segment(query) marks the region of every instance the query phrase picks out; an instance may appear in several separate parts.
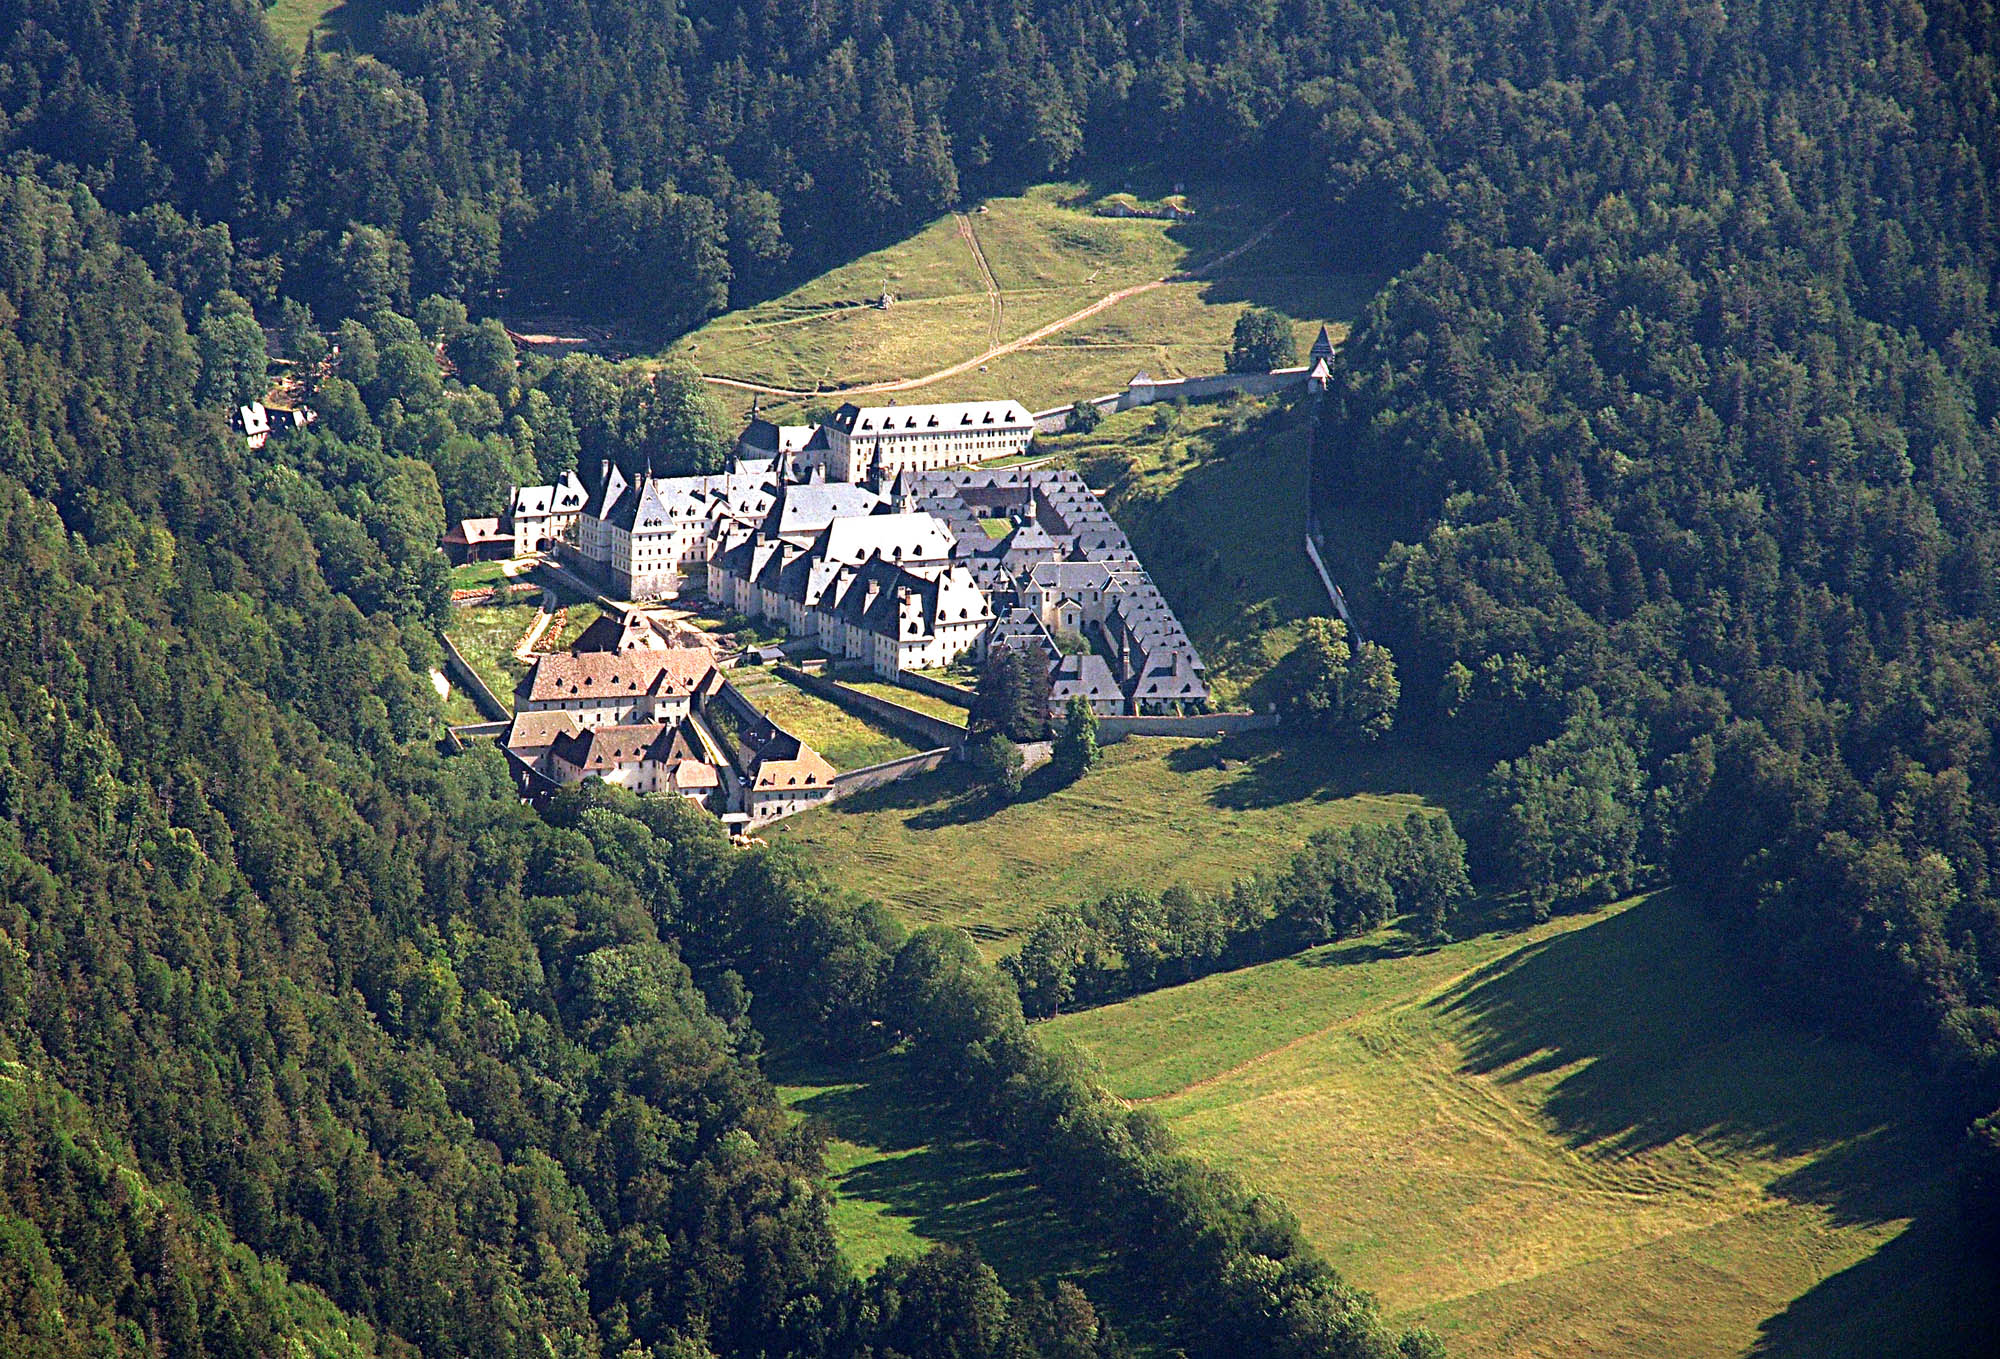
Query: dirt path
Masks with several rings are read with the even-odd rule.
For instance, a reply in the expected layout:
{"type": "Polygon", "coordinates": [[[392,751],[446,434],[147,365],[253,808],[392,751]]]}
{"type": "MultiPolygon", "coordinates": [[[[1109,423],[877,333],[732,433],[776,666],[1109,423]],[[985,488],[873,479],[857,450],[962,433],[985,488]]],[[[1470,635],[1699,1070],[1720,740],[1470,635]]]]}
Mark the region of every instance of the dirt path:
{"type": "Polygon", "coordinates": [[[516,660],[525,663],[533,663],[535,647],[562,611],[559,602],[553,592],[544,590],[540,611],[516,647],[513,654],[516,660]]]}
{"type": "Polygon", "coordinates": [[[989,301],[988,345],[995,348],[1003,343],[1004,301],[1001,291],[969,217],[963,211],[954,214],[960,236],[971,250],[983,280],[989,301]]]}
{"type": "MultiPolygon", "coordinates": [[[[995,345],[979,355],[918,377],[838,388],[807,390],[762,384],[704,372],[703,377],[709,383],[742,391],[796,399],[901,392],[923,387],[969,372],[996,359],[1053,336],[1128,299],[1172,283],[1193,282],[1213,275],[1216,271],[1262,243],[1291,215],[1289,209],[1227,252],[1197,268],[1114,291],[1080,309],[1013,340],[995,345]]],[[[993,287],[993,277],[968,223],[961,217],[961,232],[971,241],[989,285],[993,287]]]]}

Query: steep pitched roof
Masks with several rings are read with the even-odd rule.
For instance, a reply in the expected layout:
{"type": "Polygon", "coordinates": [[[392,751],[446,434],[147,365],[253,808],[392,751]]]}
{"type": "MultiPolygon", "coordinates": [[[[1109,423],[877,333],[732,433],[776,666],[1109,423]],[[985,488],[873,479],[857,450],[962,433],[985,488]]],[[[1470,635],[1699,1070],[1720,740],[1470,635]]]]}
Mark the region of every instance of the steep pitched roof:
{"type": "Polygon", "coordinates": [[[540,656],[519,690],[526,702],[560,703],[569,700],[693,694],[714,669],[713,657],[704,647],[685,647],[654,651],[600,652],[540,656]]]}
{"type": "Polygon", "coordinates": [[[1124,696],[1106,660],[1096,654],[1081,653],[1062,655],[1051,671],[1050,700],[1052,709],[1079,695],[1091,703],[1121,701],[1124,696]]]}
{"type": "Polygon", "coordinates": [[[890,434],[952,433],[968,430],[1032,430],[1033,416],[1016,400],[999,401],[862,407],[853,403],[844,404],[831,416],[830,425],[851,437],[890,434]]]}
{"type": "Polygon", "coordinates": [[[776,494],[760,530],[767,537],[804,537],[819,533],[836,520],[846,517],[868,515],[882,500],[864,487],[843,482],[788,483],[776,494]]]}
{"type": "Polygon", "coordinates": [[[668,645],[643,614],[634,611],[621,620],[609,614],[602,614],[588,626],[571,647],[573,653],[600,652],[624,652],[638,650],[666,650],[668,645]]]}
{"type": "Polygon", "coordinates": [[[574,735],[579,729],[573,716],[568,712],[558,710],[554,711],[516,713],[502,742],[506,748],[517,753],[546,750],[559,738],[574,735]]]}

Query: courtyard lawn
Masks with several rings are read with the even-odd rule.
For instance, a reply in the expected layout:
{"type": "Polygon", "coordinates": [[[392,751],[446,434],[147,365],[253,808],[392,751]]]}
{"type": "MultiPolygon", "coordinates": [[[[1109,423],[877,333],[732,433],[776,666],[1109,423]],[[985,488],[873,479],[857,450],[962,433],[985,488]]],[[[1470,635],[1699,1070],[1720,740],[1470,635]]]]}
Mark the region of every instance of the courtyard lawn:
{"type": "Polygon", "coordinates": [[[469,589],[497,585],[507,579],[502,562],[488,561],[465,564],[452,568],[450,575],[450,585],[452,589],[469,589]]]}
{"type": "Polygon", "coordinates": [[[552,625],[539,641],[536,650],[541,653],[567,652],[590,625],[603,615],[603,609],[592,601],[567,603],[563,607],[563,618],[560,626],[552,625]]]}
{"type": "Polygon", "coordinates": [[[1298,621],[1333,608],[1303,551],[1306,513],[1308,421],[1304,411],[1273,402],[1227,401],[1179,407],[1160,405],[1109,416],[1092,433],[1049,438],[1037,443],[1096,487],[1208,664],[1216,705],[1265,707],[1274,699],[1263,677],[1296,642],[1298,621]]]}
{"type": "Polygon", "coordinates": [[[527,673],[528,665],[515,659],[513,653],[540,611],[538,602],[481,604],[453,608],[445,631],[469,664],[493,690],[504,705],[512,706],[514,688],[527,673]]]}
{"type": "Polygon", "coordinates": [[[968,722],[968,707],[964,704],[955,704],[934,696],[870,677],[863,673],[837,673],[832,676],[845,686],[926,715],[963,726],[968,722]]]}
{"type": "Polygon", "coordinates": [[[1074,785],[1054,788],[1050,771],[1031,774],[1023,801],[1001,805],[959,764],[899,782],[790,819],[767,834],[805,845],[834,881],[875,897],[911,926],[942,922],[966,928],[989,958],[1012,951],[1043,907],[1094,899],[1115,886],[1143,886],[1156,891],[1178,881],[1201,889],[1221,889],[1241,875],[1281,867],[1312,832],[1328,826],[1398,819],[1436,799],[1455,801],[1464,786],[1439,776],[1435,758],[1386,749],[1350,753],[1281,747],[1269,732],[1222,739],[1134,738],[1105,748],[1102,764],[1074,785]]]}
{"type": "Polygon", "coordinates": [[[843,772],[916,754],[918,748],[890,730],[847,711],[829,701],[803,691],[770,670],[758,667],[740,667],[730,672],[730,681],[743,696],[783,728],[817,750],[839,771],[843,772]]]}
{"type": "Polygon", "coordinates": [[[1952,1218],[1948,1151],[1907,1126],[1924,1095],[1871,1050],[1782,1028],[1702,914],[1665,893],[1537,927],[1416,952],[1387,932],[1052,1021],[1037,1031],[1077,1042],[1100,1064],[1110,1089],[1159,1113],[1193,1151],[1279,1196],[1348,1279],[1376,1293],[1392,1318],[1437,1328],[1454,1356],[1545,1356],[1977,1354],[1990,1303],[1971,1275],[1952,1218]]]}

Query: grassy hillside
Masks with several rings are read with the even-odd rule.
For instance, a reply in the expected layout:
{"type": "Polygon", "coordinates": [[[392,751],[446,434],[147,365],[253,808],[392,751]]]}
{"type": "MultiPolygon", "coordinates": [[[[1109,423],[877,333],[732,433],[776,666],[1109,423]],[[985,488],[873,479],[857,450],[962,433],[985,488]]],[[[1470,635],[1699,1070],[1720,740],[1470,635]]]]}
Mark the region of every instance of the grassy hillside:
{"type": "Polygon", "coordinates": [[[871,1271],[891,1254],[912,1256],[940,1243],[974,1248],[1010,1288],[1062,1278],[1078,1284],[1142,1355],[1159,1352],[1151,1302],[1109,1255],[1083,1237],[1058,1205],[988,1142],[938,1134],[949,1116],[929,1109],[904,1080],[900,1057],[893,1054],[853,1066],[835,1067],[788,1057],[773,1061],[771,1073],[782,1102],[799,1116],[815,1121],[827,1137],[825,1156],[832,1222],[843,1254],[857,1272],[871,1271]]]}
{"type": "Polygon", "coordinates": [[[785,822],[770,834],[802,843],[837,882],[877,897],[908,923],[951,923],[966,928],[990,957],[1010,951],[1044,906],[1095,898],[1112,887],[1139,884],[1160,888],[1177,881],[1212,890],[1252,871],[1280,866],[1310,832],[1329,826],[1399,818],[1426,802],[1418,787],[1448,798],[1455,789],[1399,751],[1353,755],[1282,749],[1264,732],[1218,741],[1142,738],[1107,747],[1102,765],[1068,788],[1051,788],[1047,774],[1031,777],[1023,801],[997,806],[960,765],[853,797],[785,822]]]}
{"type": "Polygon", "coordinates": [[[1667,894],[1506,936],[1487,936],[1416,954],[1379,935],[1053,1021],[1044,1032],[1077,1040],[1101,1062],[1112,1090],[1155,1107],[1194,1149],[1280,1195],[1339,1266],[1397,1314],[1436,1326],[1457,1355],[1972,1354],[1983,1306],[1954,1239],[1942,1151],[1902,1125],[1919,1092],[1868,1049],[1801,1036],[1776,1024],[1702,916],[1667,894]]]}
{"type": "MultiPolygon", "coordinates": [[[[1341,333],[1371,292],[1373,280],[1328,271],[1274,205],[1239,190],[1220,189],[1196,196],[1203,215],[1186,222],[1102,218],[1088,211],[1089,189],[1075,184],[1041,185],[1020,196],[988,200],[977,210],[940,219],[909,238],[837,268],[777,298],[716,318],[675,345],[706,373],[799,390],[911,379],[975,358],[1123,290],[1155,283],[1215,259],[1277,222],[1271,237],[1203,280],[1168,282],[1129,296],[1050,336],[950,377],[893,394],[903,402],[1011,394],[1036,409],[1115,389],[1142,368],[1158,376],[1217,371],[1237,315],[1249,301],[1276,306],[1296,319],[1302,352],[1322,321],[1341,333]],[[895,300],[885,309],[874,305],[887,293],[895,300]]],[[[765,398],[765,409],[796,413],[803,402],[765,398]]],[[[747,408],[749,393],[723,388],[726,401],[747,408]]]]}
{"type": "Polygon", "coordinates": [[[316,35],[321,44],[346,44],[362,50],[372,45],[386,8],[383,0],[268,0],[265,16],[266,24],[281,44],[296,54],[303,54],[309,36],[316,35]]]}

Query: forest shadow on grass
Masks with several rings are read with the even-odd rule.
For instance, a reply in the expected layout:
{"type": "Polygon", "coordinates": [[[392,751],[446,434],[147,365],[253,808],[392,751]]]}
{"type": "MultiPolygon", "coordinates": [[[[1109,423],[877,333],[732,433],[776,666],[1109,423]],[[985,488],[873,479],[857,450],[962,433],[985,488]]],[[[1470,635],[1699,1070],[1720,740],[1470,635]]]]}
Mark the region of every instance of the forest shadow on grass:
{"type": "Polygon", "coordinates": [[[1803,1034],[1781,1022],[1695,904],[1668,890],[1586,926],[1527,946],[1490,963],[1433,1003],[1461,1021],[1466,1069],[1509,1083],[1554,1078],[1540,1103],[1574,1147],[1597,1154],[1635,1153],[1698,1137],[1705,1146],[1808,1161],[1773,1185],[1774,1193],[1825,1205],[1846,1222],[1880,1222],[1908,1216],[1922,1206],[1911,1198],[1912,1178],[1944,1163],[1948,1153],[1934,1130],[1916,1126],[1911,1112],[1926,1107],[1923,1085],[1862,1045],[1803,1034]]]}
{"type": "Polygon", "coordinates": [[[1468,809],[1474,771],[1455,769],[1448,756],[1396,740],[1373,744],[1351,743],[1284,730],[1240,733],[1183,747],[1167,754],[1167,767],[1183,774],[1220,768],[1228,775],[1208,796],[1217,808],[1235,811],[1266,809],[1302,801],[1331,802],[1366,794],[1394,795],[1417,792],[1456,816],[1468,809]]]}
{"type": "Polygon", "coordinates": [[[1866,1258],[1827,1277],[1762,1324],[1752,1354],[1760,1359],[1872,1359],[1879,1355],[1924,1353],[1932,1359],[1990,1357],[2000,1352],[2000,1266],[1971,1252],[1951,1211],[1941,1206],[1919,1216],[1894,1238],[1866,1258]]]}
{"type": "Polygon", "coordinates": [[[1089,1241],[1053,1200],[991,1143],[952,1135],[953,1116],[912,1087],[900,1053],[847,1064],[818,1062],[788,1054],[773,1056],[766,1064],[774,1082],[827,1087],[792,1103],[791,1108],[820,1123],[831,1136],[880,1154],[828,1179],[840,1196],[880,1204],[924,1240],[972,1246],[1010,1288],[1062,1278],[1078,1282],[1120,1330],[1153,1352],[1165,1335],[1154,1306],[1107,1251],[1089,1241]]]}

